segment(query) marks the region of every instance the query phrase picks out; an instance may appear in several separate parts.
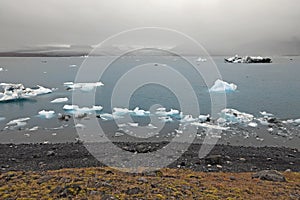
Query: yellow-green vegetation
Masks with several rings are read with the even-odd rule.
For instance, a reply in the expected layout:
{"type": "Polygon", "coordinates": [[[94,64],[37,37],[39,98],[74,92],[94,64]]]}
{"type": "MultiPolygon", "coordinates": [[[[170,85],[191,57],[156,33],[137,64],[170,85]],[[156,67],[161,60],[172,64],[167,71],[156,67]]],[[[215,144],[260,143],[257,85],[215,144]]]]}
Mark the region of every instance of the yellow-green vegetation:
{"type": "Polygon", "coordinates": [[[108,168],[83,168],[81,169],[65,169],[52,171],[36,172],[21,172],[23,171],[1,173],[0,178],[0,199],[208,199],[285,199],[300,199],[300,173],[290,172],[284,172],[287,182],[278,182],[264,181],[251,178],[252,173],[212,173],[198,172],[180,169],[163,169],[154,173],[135,174],[127,173],[108,168]]]}

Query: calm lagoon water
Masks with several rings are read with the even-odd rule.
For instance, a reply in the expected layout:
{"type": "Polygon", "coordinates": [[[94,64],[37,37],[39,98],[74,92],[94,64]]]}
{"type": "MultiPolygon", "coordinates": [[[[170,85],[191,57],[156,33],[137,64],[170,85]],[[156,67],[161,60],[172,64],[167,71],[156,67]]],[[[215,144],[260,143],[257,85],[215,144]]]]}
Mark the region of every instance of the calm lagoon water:
{"type": "MultiPolygon", "coordinates": [[[[223,62],[223,57],[214,57],[213,59],[225,81],[235,83],[238,87],[238,91],[233,93],[227,94],[227,107],[236,109],[240,111],[250,113],[255,116],[259,116],[259,111],[267,111],[282,119],[300,118],[300,57],[277,57],[273,58],[273,63],[269,64],[228,64],[223,62]]],[[[39,96],[31,100],[0,103],[0,117],[5,117],[5,120],[0,121],[0,129],[3,129],[10,120],[25,117],[31,117],[26,127],[30,128],[36,126],[47,128],[54,128],[63,125],[56,118],[50,119],[42,119],[36,116],[40,110],[53,110],[57,113],[63,113],[63,106],[66,104],[72,104],[72,91],[67,91],[63,84],[65,82],[74,81],[79,67],[85,58],[80,57],[44,58],[35,58],[28,57],[24,58],[0,58],[0,67],[5,68],[0,73],[0,82],[7,83],[22,83],[26,87],[33,87],[37,85],[41,85],[50,88],[56,88],[52,94],[39,96]],[[70,101],[60,104],[51,104],[50,101],[60,97],[68,97],[70,101]],[[69,65],[77,65],[72,67],[69,65]]],[[[153,58],[149,57],[132,57],[122,59],[112,65],[100,81],[104,83],[103,87],[97,89],[95,100],[96,104],[104,107],[103,112],[111,113],[110,97],[112,89],[120,77],[129,69],[144,62],[148,62],[152,63],[153,58]]],[[[155,84],[148,84],[136,90],[131,97],[129,106],[131,109],[137,106],[141,108],[147,110],[154,104],[160,104],[167,108],[173,108],[180,109],[178,100],[175,94],[167,88],[159,86],[155,84]]],[[[189,80],[199,100],[200,109],[202,114],[206,114],[210,112],[210,100],[207,86],[204,83],[203,79],[200,77],[183,62],[172,57],[164,56],[166,57],[155,58],[155,63],[167,64],[186,76],[189,80]]],[[[102,67],[105,60],[110,59],[107,57],[97,57],[93,67],[102,67]]],[[[116,102],[118,107],[128,107],[127,102],[123,102],[122,94],[121,93],[116,102]]],[[[178,84],[179,90],[185,91],[187,88],[178,84]]],[[[204,68],[208,65],[204,62],[198,65],[204,68]]],[[[168,78],[168,74],[160,74],[160,76],[168,78]]],[[[140,76],[135,79],[140,80],[144,78],[140,76]]],[[[189,59],[196,61],[197,57],[189,59]]],[[[190,104],[191,108],[197,106],[190,104]]],[[[10,136],[5,135],[6,140],[10,136]]],[[[90,72],[93,73],[92,67],[90,72]]]]}

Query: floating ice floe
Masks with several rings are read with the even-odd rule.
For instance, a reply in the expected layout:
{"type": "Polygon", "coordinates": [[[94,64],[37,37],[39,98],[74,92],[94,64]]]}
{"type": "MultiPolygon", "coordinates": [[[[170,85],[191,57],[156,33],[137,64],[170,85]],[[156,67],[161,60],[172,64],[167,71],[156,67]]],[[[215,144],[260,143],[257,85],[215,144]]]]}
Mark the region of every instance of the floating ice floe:
{"type": "Polygon", "coordinates": [[[172,116],[179,115],[180,113],[179,111],[175,109],[171,109],[170,111],[166,111],[166,108],[158,108],[156,112],[155,113],[156,115],[161,116],[172,116]]]}
{"type": "Polygon", "coordinates": [[[226,61],[224,62],[233,63],[271,63],[272,61],[272,59],[268,57],[254,56],[245,56],[243,57],[236,55],[233,57],[223,59],[226,61]]]}
{"type": "Polygon", "coordinates": [[[63,108],[65,110],[72,113],[76,114],[81,113],[85,113],[90,114],[92,113],[101,111],[104,108],[101,106],[95,106],[97,105],[90,107],[92,108],[86,107],[82,107],[82,108],[77,105],[64,105],[63,108]]]}
{"type": "Polygon", "coordinates": [[[37,131],[39,127],[37,126],[35,126],[29,129],[28,130],[32,132],[33,131],[37,131]]]}
{"type": "Polygon", "coordinates": [[[86,126],[82,124],[79,123],[75,125],[75,129],[76,128],[84,129],[86,126]]]}
{"type": "Polygon", "coordinates": [[[197,60],[197,62],[206,62],[207,60],[208,59],[204,58],[199,57],[197,60]]]}
{"type": "Polygon", "coordinates": [[[62,98],[57,98],[51,101],[51,103],[61,103],[69,101],[68,100],[68,98],[66,97],[62,98]]]}
{"type": "Polygon", "coordinates": [[[273,117],[274,115],[271,113],[265,112],[267,111],[263,111],[259,113],[263,116],[269,117],[273,117]]]}
{"type": "Polygon", "coordinates": [[[217,80],[216,80],[214,84],[209,90],[209,92],[232,92],[236,90],[238,86],[233,83],[228,83],[219,79],[217,80]]]}
{"type": "Polygon", "coordinates": [[[2,121],[6,119],[5,117],[0,117],[0,121],[2,121]]]}
{"type": "Polygon", "coordinates": [[[167,116],[161,116],[163,117],[158,117],[158,119],[166,123],[169,122],[173,122],[173,119],[171,117],[167,116]]]}
{"type": "Polygon", "coordinates": [[[0,72],[3,71],[5,70],[1,67],[0,68],[0,72]]]}
{"type": "Polygon", "coordinates": [[[128,123],[129,126],[134,127],[138,127],[138,123],[128,123]]]}
{"type": "Polygon", "coordinates": [[[31,119],[28,117],[25,118],[21,118],[12,120],[6,124],[8,126],[6,127],[4,128],[6,129],[13,129],[22,127],[27,125],[27,121],[31,119]]]}
{"type": "Polygon", "coordinates": [[[228,124],[237,124],[235,123],[247,124],[251,122],[254,118],[254,116],[253,115],[241,112],[234,109],[223,109],[220,114],[220,119],[219,117],[218,122],[224,122],[228,124]]]}
{"type": "Polygon", "coordinates": [[[103,113],[104,114],[100,114],[99,116],[102,120],[106,121],[111,120],[118,119],[122,118],[122,116],[116,115],[115,114],[103,113]]]}
{"type": "Polygon", "coordinates": [[[257,127],[258,125],[258,124],[254,122],[250,122],[249,124],[248,122],[248,126],[253,127],[257,127]]]}
{"type": "Polygon", "coordinates": [[[96,88],[97,87],[99,87],[105,85],[101,82],[89,83],[76,83],[70,82],[66,82],[65,81],[64,86],[68,88],[67,89],[71,90],[75,90],[90,91],[96,88]]]}
{"type": "Polygon", "coordinates": [[[148,116],[150,113],[150,111],[146,111],[141,109],[138,108],[140,107],[136,107],[132,112],[133,115],[138,116],[148,116]]]}
{"type": "Polygon", "coordinates": [[[209,114],[207,115],[199,115],[198,119],[199,119],[200,122],[205,122],[210,121],[210,115],[209,114]]]}
{"type": "Polygon", "coordinates": [[[191,125],[201,127],[210,129],[223,130],[227,130],[230,128],[228,127],[224,127],[217,125],[205,123],[196,122],[192,122],[191,125]]]}
{"type": "Polygon", "coordinates": [[[39,116],[47,119],[53,118],[55,114],[55,112],[51,110],[50,111],[42,110],[38,112],[39,116]]]}
{"type": "Polygon", "coordinates": [[[71,68],[74,68],[78,66],[76,64],[72,64],[68,66],[71,68]]]}
{"type": "Polygon", "coordinates": [[[25,88],[23,84],[17,84],[5,83],[1,83],[0,85],[4,90],[4,92],[2,94],[0,91],[0,102],[3,101],[8,101],[20,99],[27,99],[40,95],[47,94],[52,92],[52,90],[38,85],[36,89],[29,88],[25,88]]]}
{"type": "Polygon", "coordinates": [[[197,119],[193,118],[192,115],[186,115],[179,121],[182,123],[189,123],[197,121],[197,119]]]}
{"type": "Polygon", "coordinates": [[[113,115],[122,116],[126,115],[127,114],[132,113],[132,111],[126,108],[113,108],[113,115]]]}

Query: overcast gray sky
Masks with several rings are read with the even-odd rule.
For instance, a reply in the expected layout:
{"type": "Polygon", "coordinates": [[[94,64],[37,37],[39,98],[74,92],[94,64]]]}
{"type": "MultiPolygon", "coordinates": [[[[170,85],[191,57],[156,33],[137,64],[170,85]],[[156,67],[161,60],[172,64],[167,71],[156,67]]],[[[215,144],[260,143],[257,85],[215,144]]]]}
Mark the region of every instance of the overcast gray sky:
{"type": "Polygon", "coordinates": [[[199,41],[210,51],[217,53],[248,52],[254,51],[273,54],[283,54],[300,53],[300,0],[294,0],[106,0],[0,0],[0,49],[22,48],[26,46],[53,44],[87,44],[92,45],[97,44],[109,36],[128,29],[146,26],[164,27],[174,29],[187,34],[199,41]]]}

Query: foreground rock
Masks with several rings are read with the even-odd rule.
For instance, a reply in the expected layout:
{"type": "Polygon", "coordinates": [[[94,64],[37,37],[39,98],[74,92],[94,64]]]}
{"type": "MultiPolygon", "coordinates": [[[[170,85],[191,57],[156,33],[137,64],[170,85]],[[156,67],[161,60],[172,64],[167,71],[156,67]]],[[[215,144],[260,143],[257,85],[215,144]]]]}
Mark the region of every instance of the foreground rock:
{"type": "Polygon", "coordinates": [[[284,175],[279,172],[275,170],[264,170],[259,172],[258,172],[252,175],[252,178],[258,178],[262,180],[265,180],[277,182],[286,182],[286,179],[284,175]]]}

